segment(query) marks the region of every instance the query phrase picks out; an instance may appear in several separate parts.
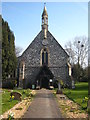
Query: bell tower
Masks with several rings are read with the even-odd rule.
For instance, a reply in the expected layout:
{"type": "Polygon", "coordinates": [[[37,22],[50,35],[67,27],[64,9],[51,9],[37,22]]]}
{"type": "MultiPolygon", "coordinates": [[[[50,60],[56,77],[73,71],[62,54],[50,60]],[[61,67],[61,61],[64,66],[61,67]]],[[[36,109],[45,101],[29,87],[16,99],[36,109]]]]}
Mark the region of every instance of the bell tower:
{"type": "Polygon", "coordinates": [[[44,34],[44,39],[48,38],[47,37],[48,25],[48,16],[45,4],[44,3],[44,7],[42,15],[42,30],[44,34]]]}

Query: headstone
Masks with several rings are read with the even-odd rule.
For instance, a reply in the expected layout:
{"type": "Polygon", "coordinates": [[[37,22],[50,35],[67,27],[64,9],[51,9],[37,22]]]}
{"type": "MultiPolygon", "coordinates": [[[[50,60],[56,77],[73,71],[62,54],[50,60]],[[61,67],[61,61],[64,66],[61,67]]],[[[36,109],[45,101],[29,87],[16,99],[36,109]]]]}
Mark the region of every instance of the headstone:
{"type": "Polygon", "coordinates": [[[57,90],[56,94],[63,94],[62,90],[57,90]]]}
{"type": "Polygon", "coordinates": [[[11,91],[10,96],[14,96],[14,99],[17,100],[21,101],[22,97],[21,93],[17,92],[12,92],[11,91]]]}
{"type": "Polygon", "coordinates": [[[35,85],[32,85],[32,89],[35,89],[35,85]]]}
{"type": "Polygon", "coordinates": [[[72,89],[75,89],[75,84],[73,79],[72,82],[72,89]]]}

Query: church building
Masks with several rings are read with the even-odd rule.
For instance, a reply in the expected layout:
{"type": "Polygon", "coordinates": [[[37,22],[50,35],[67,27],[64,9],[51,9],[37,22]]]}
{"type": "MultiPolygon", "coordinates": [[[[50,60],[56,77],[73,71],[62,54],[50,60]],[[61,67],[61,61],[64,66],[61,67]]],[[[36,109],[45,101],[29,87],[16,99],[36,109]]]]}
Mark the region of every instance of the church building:
{"type": "Polygon", "coordinates": [[[62,80],[64,84],[70,87],[71,86],[71,82],[70,78],[71,74],[71,67],[69,63],[68,64],[68,59],[69,57],[65,50],[62,47],[50,32],[48,29],[48,14],[46,8],[46,6],[45,5],[43,10],[42,17],[42,24],[41,26],[42,28],[38,35],[35,38],[28,47],[18,59],[18,76],[19,86],[25,88],[32,88],[33,85],[36,89],[39,85],[40,88],[49,88],[51,84],[52,86],[56,84],[54,83],[62,80]]]}

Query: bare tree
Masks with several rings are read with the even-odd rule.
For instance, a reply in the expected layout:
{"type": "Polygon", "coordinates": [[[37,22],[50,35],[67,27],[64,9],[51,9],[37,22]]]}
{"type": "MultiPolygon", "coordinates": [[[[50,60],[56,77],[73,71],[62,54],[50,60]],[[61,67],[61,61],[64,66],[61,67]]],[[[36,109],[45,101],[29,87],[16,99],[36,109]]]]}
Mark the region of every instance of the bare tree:
{"type": "Polygon", "coordinates": [[[73,45],[71,41],[70,41],[65,45],[65,49],[69,56],[69,60],[72,65],[74,64],[75,60],[75,54],[73,49],[73,45]]]}
{"type": "Polygon", "coordinates": [[[21,54],[23,50],[24,49],[18,46],[17,45],[15,49],[16,53],[16,55],[18,58],[21,54]]]}
{"type": "Polygon", "coordinates": [[[81,36],[79,37],[75,37],[73,41],[71,42],[72,41],[68,42],[65,46],[65,49],[69,55],[70,57],[70,62],[72,65],[78,63],[78,66],[79,64],[82,68],[83,67],[87,66],[88,62],[88,58],[87,60],[88,54],[88,38],[85,36],[81,36]]]}

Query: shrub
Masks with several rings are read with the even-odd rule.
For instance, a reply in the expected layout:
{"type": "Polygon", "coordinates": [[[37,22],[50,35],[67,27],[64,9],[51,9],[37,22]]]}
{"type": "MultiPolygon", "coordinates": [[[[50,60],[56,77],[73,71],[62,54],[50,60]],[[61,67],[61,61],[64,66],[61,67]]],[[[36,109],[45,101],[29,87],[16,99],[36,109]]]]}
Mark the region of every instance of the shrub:
{"type": "Polygon", "coordinates": [[[23,89],[22,94],[25,94],[27,92],[24,90],[23,89]]]}
{"type": "Polygon", "coordinates": [[[64,84],[62,80],[60,80],[61,89],[62,87],[63,89],[65,85],[64,84]]]}
{"type": "Polygon", "coordinates": [[[15,80],[5,80],[3,81],[2,82],[2,88],[4,88],[13,89],[15,86],[15,80]]]}
{"type": "Polygon", "coordinates": [[[33,97],[33,95],[34,94],[30,93],[30,97],[33,97]]]}
{"type": "Polygon", "coordinates": [[[83,97],[85,98],[81,101],[83,102],[87,102],[88,101],[88,97],[83,97]]]}
{"type": "Polygon", "coordinates": [[[56,79],[53,84],[54,88],[58,88],[58,81],[56,79]]]}
{"type": "Polygon", "coordinates": [[[30,93],[26,93],[26,96],[29,97],[30,95],[30,93]]]}
{"type": "Polygon", "coordinates": [[[28,97],[31,96],[31,90],[29,89],[25,90],[24,89],[22,94],[24,94],[28,97]]]}

